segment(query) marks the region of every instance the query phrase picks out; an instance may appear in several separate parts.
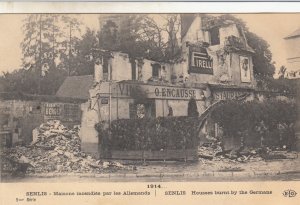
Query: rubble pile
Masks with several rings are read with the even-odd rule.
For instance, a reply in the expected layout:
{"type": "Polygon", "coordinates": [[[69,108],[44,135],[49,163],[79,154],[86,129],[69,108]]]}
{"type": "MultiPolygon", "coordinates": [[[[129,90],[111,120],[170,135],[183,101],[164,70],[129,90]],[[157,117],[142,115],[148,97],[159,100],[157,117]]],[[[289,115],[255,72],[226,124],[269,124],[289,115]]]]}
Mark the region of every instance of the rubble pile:
{"type": "Polygon", "coordinates": [[[260,147],[259,148],[241,147],[237,149],[229,150],[223,150],[219,143],[208,143],[198,147],[198,154],[200,161],[204,163],[209,163],[206,161],[213,161],[234,162],[238,163],[249,162],[255,162],[265,160],[288,159],[293,159],[298,158],[298,153],[286,150],[278,150],[278,148],[260,147]]]}
{"type": "Polygon", "coordinates": [[[39,128],[36,128],[33,140],[30,146],[25,147],[17,146],[17,147],[4,150],[2,154],[11,161],[15,162],[26,163],[30,165],[28,168],[27,172],[34,172],[38,173],[51,172],[75,172],[79,173],[107,171],[113,171],[119,169],[124,169],[128,168],[117,162],[105,162],[98,160],[80,150],[80,139],[78,135],[79,127],[75,125],[73,129],[68,129],[59,122],[61,121],[54,120],[41,124],[39,128]]]}
{"type": "Polygon", "coordinates": [[[222,149],[220,145],[214,143],[212,144],[206,144],[202,146],[199,146],[198,149],[198,155],[200,158],[212,160],[221,152],[222,152],[222,149]]]}

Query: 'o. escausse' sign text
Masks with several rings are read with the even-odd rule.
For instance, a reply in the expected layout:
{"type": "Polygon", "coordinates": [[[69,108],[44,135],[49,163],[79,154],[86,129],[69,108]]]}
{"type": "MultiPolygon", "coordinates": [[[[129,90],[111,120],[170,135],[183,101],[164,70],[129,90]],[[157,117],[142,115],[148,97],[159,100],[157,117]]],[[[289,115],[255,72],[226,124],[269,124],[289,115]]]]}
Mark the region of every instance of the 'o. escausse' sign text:
{"type": "Polygon", "coordinates": [[[118,97],[126,96],[126,97],[130,96],[132,97],[138,95],[143,95],[147,97],[148,98],[154,98],[173,99],[184,99],[188,100],[192,98],[196,99],[197,100],[201,100],[203,97],[203,93],[201,89],[188,88],[184,88],[164,86],[144,85],[140,85],[123,83],[119,83],[117,86],[117,92],[119,93],[113,93],[113,96],[118,97]]]}
{"type": "Polygon", "coordinates": [[[160,97],[165,97],[182,98],[196,98],[196,90],[194,89],[176,88],[172,88],[156,87],[154,90],[155,96],[160,97]]]}

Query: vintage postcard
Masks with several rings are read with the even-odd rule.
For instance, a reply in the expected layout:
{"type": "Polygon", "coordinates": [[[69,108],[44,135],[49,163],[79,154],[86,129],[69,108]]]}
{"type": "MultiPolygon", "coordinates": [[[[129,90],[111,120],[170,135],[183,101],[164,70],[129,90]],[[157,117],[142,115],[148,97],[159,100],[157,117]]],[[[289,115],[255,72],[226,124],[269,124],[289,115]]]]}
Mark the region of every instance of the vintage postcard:
{"type": "Polygon", "coordinates": [[[0,72],[0,157],[1,167],[0,204],[148,204],[216,203],[227,204],[299,204],[300,190],[300,36],[300,3],[275,3],[173,2],[106,2],[99,3],[93,2],[49,3],[0,3],[0,72]]]}

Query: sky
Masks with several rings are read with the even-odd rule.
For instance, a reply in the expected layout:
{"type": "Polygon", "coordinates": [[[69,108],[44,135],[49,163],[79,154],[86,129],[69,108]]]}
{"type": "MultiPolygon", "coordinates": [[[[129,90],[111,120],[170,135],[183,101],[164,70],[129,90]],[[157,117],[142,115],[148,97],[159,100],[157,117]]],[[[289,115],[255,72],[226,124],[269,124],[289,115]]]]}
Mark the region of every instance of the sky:
{"type": "MultiPolygon", "coordinates": [[[[276,63],[276,67],[278,68],[282,65],[286,65],[286,50],[284,37],[285,37],[300,27],[300,13],[278,14],[233,14],[245,21],[250,31],[255,33],[267,41],[270,45],[270,49],[273,54],[273,59],[276,63]]],[[[10,72],[21,67],[21,62],[22,54],[20,44],[24,36],[22,30],[23,19],[26,17],[26,14],[0,14],[0,39],[2,40],[0,44],[0,72],[10,72]]],[[[85,27],[88,27],[94,30],[99,30],[98,14],[85,14],[79,16],[85,27]]]]}

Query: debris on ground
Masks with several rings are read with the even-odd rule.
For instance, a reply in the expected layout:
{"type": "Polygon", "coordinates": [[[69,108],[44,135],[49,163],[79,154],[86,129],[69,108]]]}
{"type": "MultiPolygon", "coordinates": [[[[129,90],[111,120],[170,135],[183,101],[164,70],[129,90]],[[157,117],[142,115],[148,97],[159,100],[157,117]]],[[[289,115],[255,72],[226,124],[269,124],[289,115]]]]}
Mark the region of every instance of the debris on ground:
{"type": "Polygon", "coordinates": [[[34,167],[31,162],[28,158],[22,155],[20,158],[12,158],[5,156],[1,156],[2,161],[5,161],[9,163],[9,165],[4,163],[1,164],[1,166],[5,166],[6,164],[6,167],[1,167],[2,169],[0,170],[7,170],[10,168],[11,172],[12,176],[25,176],[25,172],[26,173],[28,168],[30,167],[34,167]],[[10,167],[14,167],[14,169],[13,169],[10,167]]]}
{"type": "Polygon", "coordinates": [[[204,144],[198,148],[198,156],[202,158],[211,160],[218,155],[218,153],[222,152],[222,147],[217,144],[215,144],[211,143],[213,144],[206,143],[208,144],[204,144]]]}
{"type": "Polygon", "coordinates": [[[209,160],[213,162],[216,161],[235,162],[240,163],[260,161],[266,160],[289,159],[294,159],[298,158],[298,153],[296,152],[289,151],[285,149],[278,149],[278,147],[261,147],[257,148],[245,147],[241,147],[236,149],[228,150],[223,150],[219,143],[208,143],[204,144],[198,148],[198,153],[199,159],[202,163],[207,164],[209,160]]]}
{"type": "Polygon", "coordinates": [[[240,172],[245,170],[240,167],[226,166],[227,167],[222,167],[217,170],[220,172],[240,172]]]}
{"type": "Polygon", "coordinates": [[[272,148],[266,147],[261,151],[261,157],[262,155],[263,159],[268,160],[285,159],[294,159],[298,158],[298,154],[299,153],[286,150],[280,150],[276,148],[270,149],[272,148]]]}
{"type": "Polygon", "coordinates": [[[9,163],[2,163],[2,169],[11,169],[16,170],[16,164],[29,164],[30,166],[26,167],[28,173],[60,172],[73,172],[77,173],[102,172],[112,172],[121,169],[132,169],[128,166],[125,166],[118,162],[112,161],[101,161],[81,151],[81,143],[79,135],[78,137],[79,127],[75,125],[73,129],[69,129],[63,125],[58,120],[54,120],[41,124],[39,128],[35,129],[35,134],[34,141],[28,146],[18,146],[1,150],[1,157],[9,163]]]}

